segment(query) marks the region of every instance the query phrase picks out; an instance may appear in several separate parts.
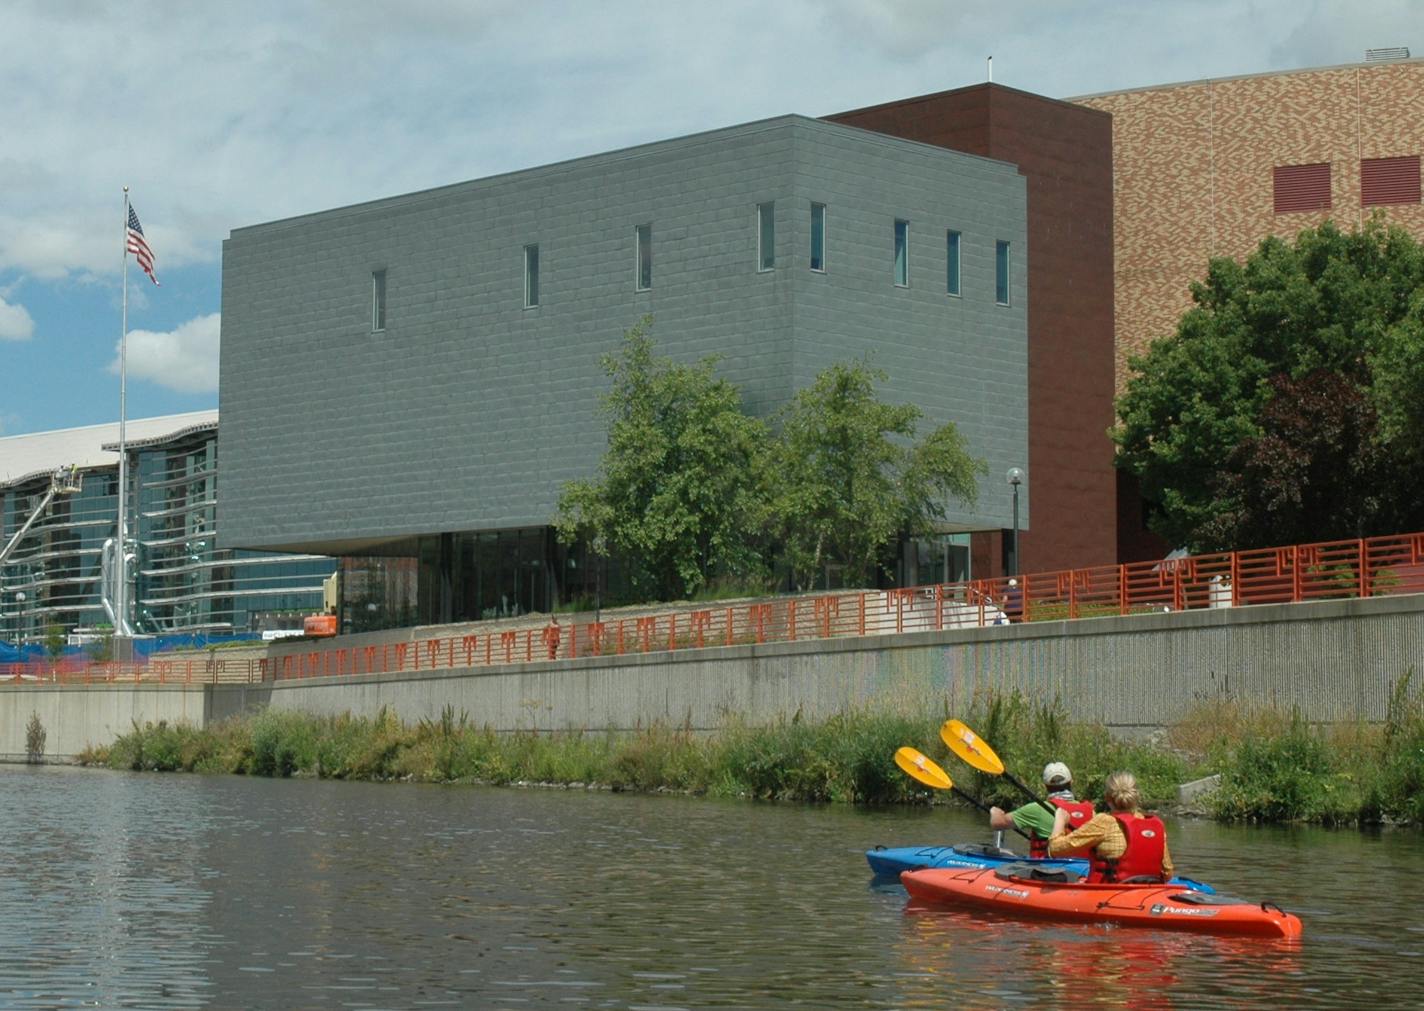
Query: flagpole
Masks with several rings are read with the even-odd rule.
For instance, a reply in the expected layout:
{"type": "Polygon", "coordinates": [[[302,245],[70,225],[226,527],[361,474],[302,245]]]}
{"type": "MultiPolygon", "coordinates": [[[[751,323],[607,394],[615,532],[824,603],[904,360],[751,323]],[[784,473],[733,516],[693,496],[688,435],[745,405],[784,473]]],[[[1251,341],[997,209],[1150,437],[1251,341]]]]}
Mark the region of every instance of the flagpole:
{"type": "MultiPolygon", "coordinates": [[[[119,352],[120,366],[119,455],[116,568],[118,575],[115,597],[115,621],[114,638],[128,637],[127,608],[126,524],[127,472],[126,435],[126,347],[127,325],[127,273],[129,188],[124,186],[123,242],[122,301],[122,328],[119,352]]],[[[114,651],[117,659],[128,659],[127,650],[121,646],[114,651]]]]}

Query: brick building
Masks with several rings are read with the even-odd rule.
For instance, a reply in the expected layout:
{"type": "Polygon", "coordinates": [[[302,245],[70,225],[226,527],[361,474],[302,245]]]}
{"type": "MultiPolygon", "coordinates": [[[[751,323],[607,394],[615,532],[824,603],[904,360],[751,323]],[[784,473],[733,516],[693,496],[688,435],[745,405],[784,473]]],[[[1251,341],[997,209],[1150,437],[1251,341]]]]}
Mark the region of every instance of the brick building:
{"type": "Polygon", "coordinates": [[[684,361],[715,352],[755,413],[771,413],[826,365],[870,352],[891,377],[887,398],[919,404],[929,425],[952,419],[991,468],[976,509],[951,512],[941,544],[904,545],[898,583],[1004,573],[1012,518],[1006,470],[1022,466],[1019,569],[1045,571],[1160,556],[1168,547],[1146,532],[1137,490],[1112,467],[1113,396],[1123,388],[1127,357],[1173,329],[1211,255],[1246,256],[1266,234],[1289,235],[1328,216],[1352,226],[1377,209],[1423,236],[1418,155],[1424,145],[1424,61],[1403,60],[1154,87],[1060,101],[986,83],[811,120],[790,116],[233,231],[224,249],[222,376],[228,543],[254,548],[419,559],[422,620],[539,610],[588,586],[587,563],[555,545],[548,526],[563,481],[591,473],[603,448],[597,360],[640,315],[653,313],[659,348],[684,361]]]}
{"type": "MultiPolygon", "coordinates": [[[[1424,207],[1421,203],[1420,155],[1424,152],[1424,60],[1399,60],[1199,81],[1081,97],[1070,101],[1112,115],[1115,336],[1114,391],[1124,389],[1128,355],[1142,353],[1151,341],[1174,332],[1179,318],[1191,305],[1189,285],[1202,276],[1213,255],[1244,259],[1269,234],[1287,237],[1330,218],[1344,228],[1356,227],[1375,211],[1424,240],[1424,207]]],[[[1124,480],[1118,496],[1119,559],[1132,560],[1160,555],[1165,545],[1144,530],[1140,500],[1131,481],[1124,480]]]]}

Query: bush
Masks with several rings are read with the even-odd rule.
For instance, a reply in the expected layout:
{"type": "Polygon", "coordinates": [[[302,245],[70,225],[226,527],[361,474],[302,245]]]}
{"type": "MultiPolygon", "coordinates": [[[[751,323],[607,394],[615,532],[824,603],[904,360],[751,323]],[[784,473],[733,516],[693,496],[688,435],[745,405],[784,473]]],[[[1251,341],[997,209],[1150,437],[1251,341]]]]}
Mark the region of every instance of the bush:
{"type": "Polygon", "coordinates": [[[1379,767],[1378,788],[1382,813],[1416,825],[1424,824],[1424,697],[1417,693],[1411,694],[1412,668],[1396,684],[1392,694],[1383,735],[1383,755],[1379,767]]]}
{"type": "Polygon", "coordinates": [[[1349,776],[1338,773],[1333,758],[1334,752],[1320,734],[1304,722],[1296,712],[1284,732],[1273,736],[1248,736],[1239,743],[1228,766],[1223,770],[1221,784],[1212,801],[1216,816],[1225,820],[1266,821],[1271,822],[1308,821],[1336,824],[1359,820],[1363,798],[1349,776]]]}
{"type": "Polygon", "coordinates": [[[251,734],[251,756],[247,770],[255,775],[274,777],[288,777],[299,772],[312,772],[316,770],[318,750],[317,741],[319,722],[300,714],[267,710],[254,719],[251,734]]]}
{"type": "Polygon", "coordinates": [[[33,711],[26,728],[26,746],[27,762],[33,764],[42,762],[46,747],[47,733],[37,714],[33,711]]]}

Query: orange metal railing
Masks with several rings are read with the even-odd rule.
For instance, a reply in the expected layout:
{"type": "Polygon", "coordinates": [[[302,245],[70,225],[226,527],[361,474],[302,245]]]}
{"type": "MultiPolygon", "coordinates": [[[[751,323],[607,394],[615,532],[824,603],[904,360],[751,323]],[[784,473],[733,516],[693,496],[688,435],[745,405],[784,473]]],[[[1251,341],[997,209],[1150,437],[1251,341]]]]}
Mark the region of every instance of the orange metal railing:
{"type": "Polygon", "coordinates": [[[0,683],[218,684],[487,667],[569,658],[970,628],[1025,621],[1076,620],[1095,617],[1424,592],[1424,532],[1086,568],[909,588],[784,598],[560,626],[552,653],[543,628],[508,629],[379,645],[341,647],[337,638],[305,651],[262,660],[151,660],[140,664],[87,663],[79,659],[0,666],[0,683]]]}

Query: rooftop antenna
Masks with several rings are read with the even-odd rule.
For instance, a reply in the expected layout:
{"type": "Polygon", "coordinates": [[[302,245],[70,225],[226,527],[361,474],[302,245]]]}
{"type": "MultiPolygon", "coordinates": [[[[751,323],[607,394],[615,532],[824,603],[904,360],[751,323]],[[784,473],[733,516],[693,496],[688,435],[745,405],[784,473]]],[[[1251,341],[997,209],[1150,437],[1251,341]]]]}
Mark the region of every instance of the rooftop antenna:
{"type": "Polygon", "coordinates": [[[991,55],[987,57],[987,79],[991,84],[993,80],[992,68],[993,70],[992,63],[993,57],[991,55]]]}

